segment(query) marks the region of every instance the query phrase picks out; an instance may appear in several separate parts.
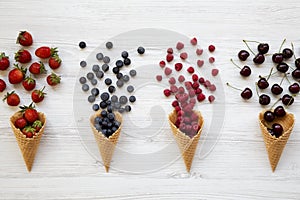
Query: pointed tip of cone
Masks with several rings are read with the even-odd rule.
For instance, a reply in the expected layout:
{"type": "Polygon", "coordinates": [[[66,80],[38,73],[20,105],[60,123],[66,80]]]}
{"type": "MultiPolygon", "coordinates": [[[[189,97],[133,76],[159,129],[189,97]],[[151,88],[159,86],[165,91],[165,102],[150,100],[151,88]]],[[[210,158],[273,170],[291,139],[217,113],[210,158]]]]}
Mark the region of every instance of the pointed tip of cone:
{"type": "Polygon", "coordinates": [[[105,169],[108,174],[109,171],[109,166],[105,166],[105,169]]]}
{"type": "Polygon", "coordinates": [[[28,172],[31,172],[32,166],[33,165],[27,165],[27,162],[26,165],[28,172]]]}
{"type": "Polygon", "coordinates": [[[277,166],[277,164],[275,165],[271,165],[272,171],[273,172],[275,172],[275,170],[277,166]]]}

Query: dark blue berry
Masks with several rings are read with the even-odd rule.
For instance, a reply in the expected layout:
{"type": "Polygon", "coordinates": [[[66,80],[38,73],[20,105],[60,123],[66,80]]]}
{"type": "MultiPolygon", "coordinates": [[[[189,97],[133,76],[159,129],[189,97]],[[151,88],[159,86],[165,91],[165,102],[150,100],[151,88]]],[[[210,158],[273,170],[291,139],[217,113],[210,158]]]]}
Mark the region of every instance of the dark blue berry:
{"type": "Polygon", "coordinates": [[[101,100],[106,101],[110,98],[110,97],[109,93],[105,92],[104,91],[101,95],[101,100]]]}
{"type": "Polygon", "coordinates": [[[102,65],[102,69],[105,73],[106,72],[109,70],[109,65],[105,64],[102,65]]]}
{"type": "Polygon", "coordinates": [[[86,81],[87,81],[85,77],[80,77],[79,82],[82,84],[86,83],[86,81]]]}
{"type": "Polygon", "coordinates": [[[136,76],[137,72],[136,74],[136,70],[132,70],[134,69],[130,70],[129,75],[130,73],[131,78],[132,77],[136,76]]]}
{"type": "Polygon", "coordinates": [[[85,61],[81,61],[80,64],[81,67],[86,67],[87,66],[87,62],[85,61]]]}
{"type": "Polygon", "coordinates": [[[115,92],[116,90],[115,86],[112,86],[112,85],[108,87],[109,94],[110,92],[111,94],[115,92]]]}
{"type": "Polygon", "coordinates": [[[111,98],[112,103],[113,102],[117,102],[118,101],[118,97],[115,95],[114,94],[111,98]]]}
{"type": "Polygon", "coordinates": [[[102,110],[101,113],[101,115],[103,118],[107,117],[107,111],[106,110],[102,110]]]}
{"type": "Polygon", "coordinates": [[[94,104],[92,107],[92,108],[94,111],[98,111],[100,107],[99,106],[98,104],[94,104]]]}
{"type": "Polygon", "coordinates": [[[120,96],[119,100],[120,104],[124,105],[125,104],[129,101],[128,100],[126,96],[120,96]]]}
{"type": "Polygon", "coordinates": [[[112,84],[112,80],[110,78],[106,78],[105,80],[105,84],[108,85],[108,86],[112,84]]]}
{"type": "Polygon", "coordinates": [[[102,53],[100,53],[96,54],[96,56],[97,60],[101,61],[103,58],[104,57],[102,53]]]}
{"type": "Polygon", "coordinates": [[[99,89],[98,88],[94,88],[91,90],[91,94],[95,96],[98,96],[99,94],[99,89]]]}
{"type": "Polygon", "coordinates": [[[87,84],[83,84],[82,87],[83,92],[84,91],[88,91],[89,89],[89,85],[87,84]]]}
{"type": "Polygon", "coordinates": [[[107,50],[108,49],[112,49],[113,47],[113,43],[111,42],[107,42],[106,45],[107,50]]]}
{"type": "Polygon", "coordinates": [[[130,78],[128,75],[124,75],[122,79],[123,79],[124,82],[128,82],[130,79],[130,78]]]}
{"type": "Polygon", "coordinates": [[[90,95],[88,98],[88,102],[92,103],[95,102],[95,98],[96,99],[94,95],[90,95]]]}
{"type": "Polygon", "coordinates": [[[92,85],[97,85],[97,81],[98,83],[97,79],[92,79],[91,82],[92,85]]]}
{"type": "Polygon", "coordinates": [[[126,59],[129,55],[127,51],[123,51],[121,55],[122,57],[122,58],[126,59]]]}
{"type": "Polygon", "coordinates": [[[93,65],[92,70],[94,72],[98,72],[100,69],[99,65],[93,65]]]}
{"type": "Polygon", "coordinates": [[[86,43],[83,41],[82,40],[79,44],[79,46],[82,50],[83,49],[86,47],[86,43]]]}
{"type": "Polygon", "coordinates": [[[94,77],[94,73],[90,72],[89,73],[88,72],[86,76],[88,80],[92,80],[94,77]]]}
{"type": "Polygon", "coordinates": [[[120,70],[118,67],[114,67],[112,70],[114,74],[118,74],[120,70]]]}
{"type": "Polygon", "coordinates": [[[105,101],[101,101],[100,103],[100,107],[103,109],[104,109],[108,106],[107,105],[105,101]]]}
{"type": "Polygon", "coordinates": [[[95,73],[97,78],[100,79],[102,79],[104,77],[104,73],[101,71],[99,71],[95,73]]]}
{"type": "Polygon", "coordinates": [[[130,84],[127,88],[127,90],[130,94],[131,93],[134,91],[134,87],[131,85],[130,84]]]}
{"type": "Polygon", "coordinates": [[[130,102],[132,103],[136,101],[136,97],[134,96],[130,96],[129,99],[130,102]]]}
{"type": "Polygon", "coordinates": [[[124,83],[120,78],[119,81],[118,79],[116,83],[117,87],[121,88],[124,84],[124,83]]]}
{"type": "Polygon", "coordinates": [[[107,56],[106,55],[103,59],[103,62],[106,64],[110,62],[110,58],[107,56]]]}
{"type": "Polygon", "coordinates": [[[116,61],[116,65],[118,68],[122,68],[124,64],[123,65],[123,61],[119,60],[116,61]]]}
{"type": "Polygon", "coordinates": [[[125,111],[128,112],[132,111],[131,110],[131,106],[127,105],[125,107],[125,111]]]}
{"type": "Polygon", "coordinates": [[[131,60],[129,58],[125,58],[124,61],[124,65],[127,66],[131,64],[131,60]]]}
{"type": "Polygon", "coordinates": [[[123,75],[122,73],[118,73],[116,76],[117,79],[120,79],[124,76],[123,75]]]}
{"type": "Polygon", "coordinates": [[[144,54],[145,50],[143,47],[138,47],[137,52],[140,54],[144,54]]]}

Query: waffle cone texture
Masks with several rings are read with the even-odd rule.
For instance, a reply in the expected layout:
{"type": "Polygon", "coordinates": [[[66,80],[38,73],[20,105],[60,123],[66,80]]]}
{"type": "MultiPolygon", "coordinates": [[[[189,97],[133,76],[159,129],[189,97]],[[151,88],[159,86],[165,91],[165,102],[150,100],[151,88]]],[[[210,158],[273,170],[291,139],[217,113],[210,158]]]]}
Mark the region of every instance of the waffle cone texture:
{"type": "Polygon", "coordinates": [[[34,162],[35,156],[37,152],[42,135],[43,135],[46,123],[46,117],[43,113],[39,112],[38,111],[39,119],[43,124],[42,128],[40,130],[36,135],[31,138],[26,138],[26,136],[22,133],[20,129],[16,128],[14,124],[17,119],[23,116],[21,112],[16,112],[10,119],[10,124],[16,138],[19,148],[21,152],[28,171],[30,172],[32,168],[34,162]]]}
{"type": "Polygon", "coordinates": [[[96,129],[94,125],[94,121],[97,116],[100,116],[101,110],[100,110],[90,117],[90,125],[92,129],[98,148],[102,158],[103,164],[105,168],[106,172],[108,172],[110,167],[110,163],[115,149],[115,147],[118,141],[119,135],[120,137],[122,122],[122,118],[121,114],[117,112],[115,114],[117,122],[118,120],[121,124],[120,127],[108,138],[101,133],[103,132],[100,132],[96,129]]]}
{"type": "Polygon", "coordinates": [[[276,118],[273,122],[266,122],[264,119],[264,111],[259,114],[259,122],[262,134],[268,155],[269,161],[273,172],[274,172],[280,159],[281,155],[286,144],[293,129],[295,120],[294,115],[290,113],[286,113],[286,116],[280,118],[276,118]],[[278,123],[282,125],[283,129],[283,133],[278,139],[274,136],[273,136],[268,132],[267,127],[271,127],[273,123],[278,123]]]}
{"type": "Polygon", "coordinates": [[[190,172],[191,166],[193,161],[194,155],[195,154],[202,130],[204,123],[203,117],[202,116],[200,112],[196,111],[193,111],[199,116],[198,123],[200,127],[200,128],[196,135],[192,138],[191,138],[181,131],[175,125],[176,120],[177,118],[177,114],[175,110],[173,112],[169,114],[169,124],[170,124],[173,135],[178,145],[183,159],[186,167],[187,172],[190,172]]]}

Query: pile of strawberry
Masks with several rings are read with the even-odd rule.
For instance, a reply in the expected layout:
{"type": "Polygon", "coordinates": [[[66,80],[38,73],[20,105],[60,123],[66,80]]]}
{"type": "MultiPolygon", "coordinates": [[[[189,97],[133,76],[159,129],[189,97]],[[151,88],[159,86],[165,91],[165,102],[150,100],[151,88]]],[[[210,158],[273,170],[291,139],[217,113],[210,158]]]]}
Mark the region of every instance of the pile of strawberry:
{"type": "Polygon", "coordinates": [[[43,125],[42,121],[39,118],[39,116],[37,110],[35,109],[33,104],[32,103],[28,106],[20,106],[22,114],[22,117],[18,118],[15,122],[14,124],[16,128],[20,129],[22,132],[26,137],[27,138],[31,138],[37,134],[39,132],[43,125]]]}
{"type": "MultiPolygon", "coordinates": [[[[36,85],[36,79],[42,74],[48,74],[44,63],[48,62],[49,67],[54,70],[60,68],[62,60],[59,57],[57,48],[52,48],[45,46],[40,47],[35,50],[35,54],[38,58],[42,59],[42,61],[30,63],[32,59],[31,53],[25,48],[30,46],[33,44],[33,40],[32,36],[29,32],[25,31],[21,31],[17,38],[17,43],[23,46],[21,49],[16,52],[14,58],[16,62],[15,67],[9,71],[8,76],[8,80],[10,84],[14,85],[22,83],[22,85],[26,91],[31,91],[31,98],[33,102],[37,103],[42,102],[44,98],[46,93],[44,92],[45,86],[41,89],[35,89],[36,85]],[[29,73],[31,74],[27,75],[27,68],[20,65],[26,65],[26,63],[29,67],[29,73]]],[[[13,106],[18,106],[20,102],[20,96],[14,91],[7,92],[3,101],[6,100],[8,105],[13,106]]],[[[0,53],[0,71],[6,71],[10,66],[10,62],[9,57],[4,54],[6,53],[0,53]]],[[[53,72],[51,72],[46,78],[48,85],[53,86],[59,84],[61,79],[58,75],[53,72]]],[[[7,84],[4,80],[0,78],[0,92],[3,92],[6,88],[7,84]]]]}

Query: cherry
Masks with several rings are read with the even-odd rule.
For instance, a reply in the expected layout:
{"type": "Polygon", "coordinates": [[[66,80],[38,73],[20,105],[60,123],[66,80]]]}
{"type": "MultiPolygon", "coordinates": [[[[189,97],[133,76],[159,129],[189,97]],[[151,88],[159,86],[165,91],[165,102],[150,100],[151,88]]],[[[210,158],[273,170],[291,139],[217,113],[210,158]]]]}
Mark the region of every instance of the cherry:
{"type": "Polygon", "coordinates": [[[266,78],[262,77],[261,76],[257,84],[260,89],[266,89],[269,85],[268,80],[267,82],[266,78]]]}
{"type": "Polygon", "coordinates": [[[262,105],[268,105],[269,104],[271,100],[269,96],[265,94],[263,94],[259,96],[259,103],[262,105]]]}
{"type": "Polygon", "coordinates": [[[265,56],[263,54],[259,53],[253,58],[253,62],[256,64],[262,64],[265,60],[265,56]]]}
{"type": "Polygon", "coordinates": [[[241,50],[238,54],[238,58],[242,61],[246,61],[249,56],[250,56],[249,52],[245,50],[241,50]]]}
{"type": "Polygon", "coordinates": [[[294,54],[292,50],[290,48],[286,48],[284,49],[283,49],[282,53],[284,58],[287,59],[291,58],[294,54]]]}
{"type": "Polygon", "coordinates": [[[295,65],[297,69],[300,69],[300,58],[297,58],[295,61],[295,65]]]}
{"type": "Polygon", "coordinates": [[[288,94],[285,94],[281,99],[283,104],[289,106],[293,104],[294,100],[294,98],[288,94]]]}
{"type": "Polygon", "coordinates": [[[293,78],[298,79],[300,78],[300,69],[295,69],[294,71],[293,69],[292,76],[293,78]]]}
{"type": "Polygon", "coordinates": [[[282,117],[286,115],[285,108],[284,110],[283,106],[279,106],[274,109],[274,113],[276,117],[282,117]]]}
{"type": "Polygon", "coordinates": [[[287,64],[283,62],[279,63],[276,67],[278,71],[283,73],[287,72],[289,68],[288,64],[287,64]]]}
{"type": "Polygon", "coordinates": [[[266,111],[264,114],[264,118],[267,122],[271,122],[274,121],[275,117],[275,114],[271,111],[266,111]]]}
{"type": "Polygon", "coordinates": [[[299,93],[300,89],[300,87],[298,83],[294,83],[289,86],[289,91],[293,94],[299,93]]]}
{"type": "Polygon", "coordinates": [[[257,48],[258,52],[262,54],[266,54],[269,50],[269,45],[266,43],[260,43],[257,48]]]}
{"type": "Polygon", "coordinates": [[[278,95],[282,93],[283,92],[283,88],[278,84],[277,83],[275,84],[271,87],[271,91],[274,95],[278,95]]]}
{"type": "Polygon", "coordinates": [[[274,63],[278,63],[277,64],[282,62],[283,60],[283,54],[281,53],[274,53],[272,56],[272,60],[274,63]]]}
{"type": "Polygon", "coordinates": [[[231,58],[231,61],[236,67],[240,69],[240,75],[246,77],[250,76],[251,74],[251,68],[250,67],[245,65],[243,68],[239,67],[231,58]]]}
{"type": "Polygon", "coordinates": [[[275,136],[277,138],[281,136],[283,132],[283,128],[280,124],[276,123],[275,122],[272,126],[272,129],[275,136]]]}
{"type": "Polygon", "coordinates": [[[253,94],[251,89],[247,87],[243,90],[240,89],[230,85],[229,83],[225,83],[228,84],[226,85],[236,90],[242,91],[241,93],[241,97],[246,100],[250,99],[251,98],[253,94]]]}

